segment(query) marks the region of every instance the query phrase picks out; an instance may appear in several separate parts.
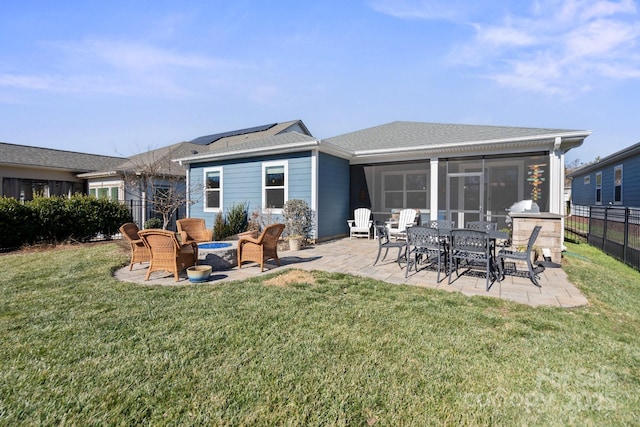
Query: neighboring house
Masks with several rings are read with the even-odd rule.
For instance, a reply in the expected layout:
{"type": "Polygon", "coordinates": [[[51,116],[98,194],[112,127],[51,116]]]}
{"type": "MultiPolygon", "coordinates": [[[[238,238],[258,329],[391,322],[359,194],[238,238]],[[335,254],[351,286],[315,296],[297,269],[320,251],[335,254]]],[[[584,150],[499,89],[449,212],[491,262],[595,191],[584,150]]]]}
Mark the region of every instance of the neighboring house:
{"type": "Polygon", "coordinates": [[[581,167],[567,176],[572,179],[571,194],[573,205],[578,206],[610,205],[615,206],[640,207],[640,142],[598,161],[581,167]]]}
{"type": "Polygon", "coordinates": [[[122,162],[123,158],[82,153],[6,143],[0,143],[0,180],[2,184],[0,190],[0,196],[9,197],[24,201],[32,200],[34,195],[53,196],[70,196],[77,193],[87,194],[86,181],[78,177],[78,174],[105,169],[122,162]]]}
{"type": "Polygon", "coordinates": [[[206,193],[200,202],[191,205],[188,216],[205,218],[209,227],[213,226],[216,214],[242,202],[277,216],[288,199],[302,199],[308,202],[315,216],[315,239],[324,240],[346,235],[348,231],[346,220],[358,206],[371,208],[375,220],[387,220],[394,209],[412,208],[420,210],[422,220],[442,218],[453,219],[459,226],[473,220],[493,220],[505,227],[506,209],[519,200],[532,199],[537,203],[541,211],[564,215],[564,153],[582,144],[590,131],[408,122],[394,122],[322,140],[314,138],[308,133],[294,131],[222,146],[210,145],[207,151],[174,159],[187,167],[189,188],[206,193]]]}
{"type": "Polygon", "coordinates": [[[175,220],[186,215],[185,209],[191,203],[201,202],[204,192],[192,186],[188,193],[185,184],[186,172],[184,167],[172,161],[170,159],[196,155],[214,150],[226,149],[242,143],[288,132],[309,132],[300,120],[281,123],[276,123],[199,137],[191,141],[183,142],[138,154],[122,160],[111,168],[82,174],[78,177],[87,180],[89,193],[97,196],[104,195],[114,200],[124,201],[131,209],[135,222],[142,227],[147,219],[154,217],[161,219],[157,200],[170,198],[181,206],[170,220],[169,227],[175,229],[175,220]]]}

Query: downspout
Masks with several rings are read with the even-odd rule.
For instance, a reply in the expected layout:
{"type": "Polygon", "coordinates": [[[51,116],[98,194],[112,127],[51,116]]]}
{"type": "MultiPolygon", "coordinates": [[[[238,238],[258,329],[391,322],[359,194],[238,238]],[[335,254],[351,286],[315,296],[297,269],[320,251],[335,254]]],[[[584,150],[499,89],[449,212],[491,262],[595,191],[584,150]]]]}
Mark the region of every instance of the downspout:
{"type": "Polygon", "coordinates": [[[562,248],[564,248],[564,221],[565,221],[563,209],[564,201],[564,176],[565,172],[564,163],[564,153],[561,148],[562,138],[556,136],[553,147],[553,151],[550,155],[550,212],[561,216],[560,239],[562,248]]]}
{"type": "Polygon", "coordinates": [[[318,171],[319,153],[317,149],[311,151],[311,207],[313,222],[316,225],[313,229],[313,238],[317,240],[319,235],[318,195],[318,176],[317,178],[318,171]]]}
{"type": "Polygon", "coordinates": [[[190,216],[190,205],[191,207],[190,198],[190,168],[189,166],[186,170],[186,200],[185,205],[186,203],[185,214],[188,219],[190,216]]]}
{"type": "Polygon", "coordinates": [[[147,208],[146,191],[143,192],[142,188],[140,191],[141,206],[142,213],[141,218],[142,216],[142,223],[141,225],[143,229],[145,224],[147,220],[147,208]]]}

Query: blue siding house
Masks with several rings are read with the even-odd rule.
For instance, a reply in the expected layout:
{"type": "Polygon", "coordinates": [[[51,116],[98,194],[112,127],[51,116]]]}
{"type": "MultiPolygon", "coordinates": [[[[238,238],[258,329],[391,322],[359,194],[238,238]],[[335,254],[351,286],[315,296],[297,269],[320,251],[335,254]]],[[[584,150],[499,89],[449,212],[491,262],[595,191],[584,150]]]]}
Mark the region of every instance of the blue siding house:
{"type": "Polygon", "coordinates": [[[384,221],[399,209],[409,208],[419,210],[422,220],[444,218],[460,224],[476,220],[497,221],[501,229],[506,223],[506,209],[519,200],[533,199],[543,212],[563,214],[564,156],[567,151],[581,145],[590,132],[577,130],[409,122],[394,122],[325,139],[315,139],[300,120],[197,138],[191,142],[195,148],[192,154],[173,160],[186,167],[191,202],[187,216],[205,218],[208,227],[213,227],[217,213],[227,212],[234,204],[247,203],[249,212],[255,210],[278,217],[286,200],[299,199],[307,201],[314,214],[314,238],[320,241],[348,235],[347,219],[352,218],[354,208],[365,207],[371,209],[374,220],[384,221]]]}
{"type": "Polygon", "coordinates": [[[176,160],[187,165],[190,199],[194,202],[189,208],[188,216],[205,218],[208,228],[213,227],[218,212],[227,212],[236,204],[245,203],[249,212],[258,209],[280,221],[283,203],[292,199],[301,199],[308,203],[314,215],[314,238],[320,240],[337,237],[346,234],[346,220],[349,216],[349,168],[348,153],[327,147],[321,147],[320,142],[311,136],[301,122],[290,122],[295,124],[274,135],[266,135],[262,130],[247,132],[252,137],[229,144],[225,142],[214,147],[208,145],[192,156],[176,160]]]}
{"type": "Polygon", "coordinates": [[[632,146],[604,158],[597,162],[582,167],[567,176],[572,179],[571,190],[572,204],[576,206],[595,206],[599,205],[610,206],[640,207],[640,142],[632,146]]]}

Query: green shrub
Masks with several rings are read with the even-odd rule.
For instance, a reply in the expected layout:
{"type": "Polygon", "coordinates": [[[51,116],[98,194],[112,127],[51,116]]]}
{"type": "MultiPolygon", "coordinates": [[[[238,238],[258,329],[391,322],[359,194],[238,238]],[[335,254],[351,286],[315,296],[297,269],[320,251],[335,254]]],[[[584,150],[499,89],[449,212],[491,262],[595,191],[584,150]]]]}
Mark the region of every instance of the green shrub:
{"type": "Polygon", "coordinates": [[[223,240],[227,237],[231,235],[229,232],[226,220],[222,212],[218,212],[215,219],[213,230],[213,240],[223,240]]]}
{"type": "Polygon", "coordinates": [[[99,225],[101,214],[99,200],[94,197],[90,197],[81,195],[74,195],[66,202],[67,210],[67,215],[74,225],[71,238],[78,241],[85,242],[96,236],[99,232],[99,225]]]}
{"type": "Polygon", "coordinates": [[[51,197],[35,196],[33,200],[25,203],[33,210],[36,221],[34,225],[34,230],[37,242],[53,243],[55,244],[66,240],[72,233],[70,225],[71,219],[68,217],[65,206],[65,199],[58,197],[51,197]]]}
{"type": "Polygon", "coordinates": [[[25,244],[44,243],[51,243],[55,244],[67,241],[76,241],[85,242],[99,235],[107,239],[118,232],[120,225],[133,220],[131,213],[125,205],[118,202],[95,198],[91,196],[76,195],[69,198],[61,197],[48,197],[36,196],[33,201],[22,203],[12,198],[0,198],[0,248],[15,248],[25,244]]]}
{"type": "Polygon", "coordinates": [[[149,219],[145,221],[144,227],[145,229],[156,228],[162,228],[163,223],[161,219],[155,218],[149,218],[149,219]]]}
{"type": "MultiPolygon", "coordinates": [[[[98,215],[96,219],[97,225],[97,232],[107,239],[110,239],[112,235],[117,234],[121,225],[127,222],[132,222],[133,220],[131,213],[125,204],[111,201],[103,198],[97,200],[97,211],[93,213],[98,215]]],[[[160,220],[160,227],[162,227],[162,221],[160,220]]]]}
{"type": "Polygon", "coordinates": [[[237,205],[235,203],[231,208],[227,214],[226,219],[227,231],[228,235],[232,235],[240,233],[247,231],[248,227],[248,214],[245,203],[241,203],[237,205]]]}
{"type": "Polygon", "coordinates": [[[30,232],[33,222],[31,210],[19,201],[13,198],[2,197],[0,200],[0,248],[16,248],[26,243],[30,243],[35,240],[35,236],[30,232]]]}

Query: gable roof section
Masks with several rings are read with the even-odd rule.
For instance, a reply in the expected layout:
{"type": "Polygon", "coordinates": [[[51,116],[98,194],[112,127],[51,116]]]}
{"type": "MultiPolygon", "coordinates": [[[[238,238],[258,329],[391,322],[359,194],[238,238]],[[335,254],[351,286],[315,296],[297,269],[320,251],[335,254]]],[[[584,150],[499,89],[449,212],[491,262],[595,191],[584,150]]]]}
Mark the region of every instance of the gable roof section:
{"type": "Polygon", "coordinates": [[[6,143],[0,143],[0,164],[22,167],[42,168],[63,170],[77,173],[94,171],[112,167],[125,159],[121,157],[99,155],[52,149],[6,143]]]}
{"type": "MultiPolygon", "coordinates": [[[[180,159],[207,156],[211,153],[222,153],[236,150],[240,146],[244,146],[248,149],[253,149],[255,144],[265,139],[266,146],[275,143],[268,138],[276,136],[291,134],[299,135],[309,139],[314,140],[310,135],[308,130],[301,120],[296,120],[277,124],[271,124],[259,126],[200,137],[188,142],[183,142],[137,154],[125,159],[111,168],[78,175],[82,178],[96,178],[140,172],[144,169],[153,170],[160,175],[179,176],[185,176],[184,166],[171,160],[180,159]],[[304,131],[301,135],[298,130],[304,131]]],[[[284,139],[290,142],[299,139],[299,136],[284,136],[284,139]]]]}
{"type": "Polygon", "coordinates": [[[223,138],[227,138],[235,136],[242,136],[258,132],[263,132],[268,130],[275,126],[277,123],[270,124],[237,130],[231,131],[210,135],[199,137],[189,142],[199,145],[208,145],[217,141],[223,138]]]}
{"type": "Polygon", "coordinates": [[[196,163],[206,161],[227,159],[230,158],[243,158],[261,155],[309,150],[318,146],[320,142],[311,136],[292,131],[245,142],[229,146],[224,146],[201,153],[175,158],[174,161],[181,163],[196,163]]]}
{"type": "Polygon", "coordinates": [[[172,145],[140,153],[122,160],[117,164],[112,166],[112,168],[81,174],[78,176],[81,178],[94,178],[117,175],[123,175],[126,173],[139,173],[144,171],[145,169],[153,171],[159,175],[178,176],[183,176],[185,172],[181,166],[171,161],[175,157],[193,155],[203,148],[199,145],[188,142],[181,142],[172,145]]]}
{"type": "MultiPolygon", "coordinates": [[[[204,146],[211,151],[216,150],[222,147],[227,147],[252,141],[263,139],[267,137],[294,131],[301,133],[305,135],[312,136],[304,124],[301,120],[288,121],[288,122],[268,124],[249,128],[215,134],[199,137],[189,142],[191,143],[204,146]]],[[[206,149],[201,147],[200,151],[206,149]]]]}
{"type": "MultiPolygon", "coordinates": [[[[429,123],[397,121],[391,123],[349,133],[323,140],[353,152],[355,157],[387,153],[404,153],[413,151],[450,152],[463,151],[484,146],[494,146],[498,144],[523,144],[528,141],[545,141],[552,145],[558,136],[569,139],[577,146],[581,144],[583,139],[589,135],[590,131],[583,131],[559,129],[512,127],[479,125],[429,123]]],[[[568,144],[563,148],[568,149],[574,146],[568,144]]]]}

